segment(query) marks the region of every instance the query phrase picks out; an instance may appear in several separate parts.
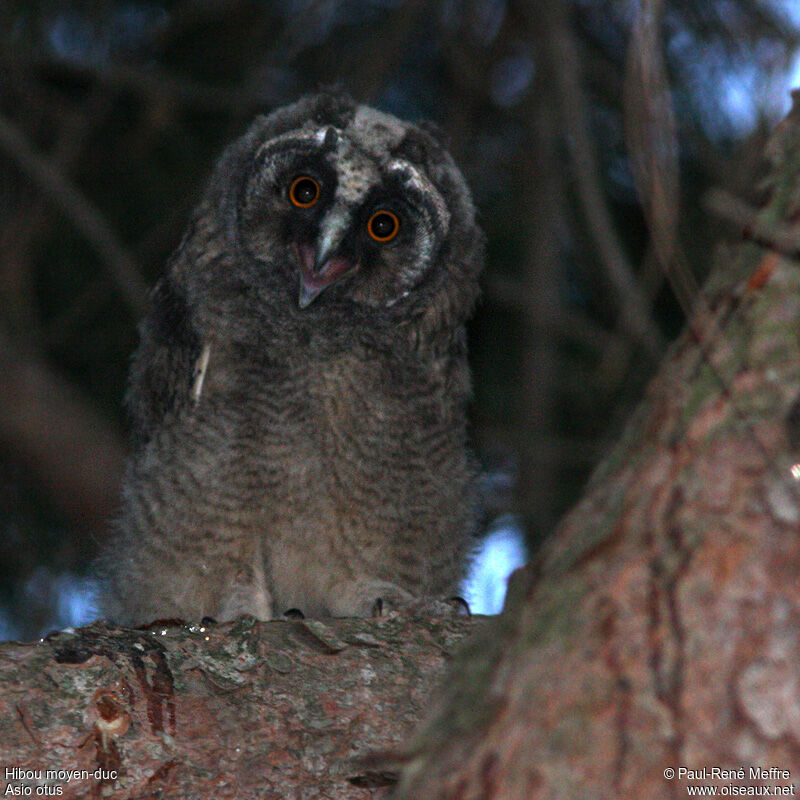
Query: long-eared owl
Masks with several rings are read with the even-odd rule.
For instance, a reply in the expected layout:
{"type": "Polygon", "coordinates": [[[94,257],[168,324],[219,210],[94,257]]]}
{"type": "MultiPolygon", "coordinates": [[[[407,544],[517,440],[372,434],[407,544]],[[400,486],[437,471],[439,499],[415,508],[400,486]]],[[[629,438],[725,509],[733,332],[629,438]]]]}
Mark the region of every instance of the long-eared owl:
{"type": "Polygon", "coordinates": [[[101,609],[112,619],[129,625],[168,617],[229,619],[245,612],[267,620],[295,607],[307,615],[354,616],[456,593],[466,567],[475,517],[475,472],[466,441],[466,406],[470,392],[464,327],[474,305],[483,248],[468,187],[435,134],[332,92],[309,96],[255,120],[247,133],[224,152],[178,249],[154,291],[132,367],[128,403],[133,421],[133,445],[123,486],[122,510],[98,569],[105,583],[101,609]]]}

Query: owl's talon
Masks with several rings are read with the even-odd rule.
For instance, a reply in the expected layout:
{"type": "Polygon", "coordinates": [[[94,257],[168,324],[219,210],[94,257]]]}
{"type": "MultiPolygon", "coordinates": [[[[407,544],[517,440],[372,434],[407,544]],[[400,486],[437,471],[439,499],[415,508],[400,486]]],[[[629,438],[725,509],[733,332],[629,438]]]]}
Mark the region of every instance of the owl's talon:
{"type": "Polygon", "coordinates": [[[458,616],[465,616],[470,619],[472,615],[470,607],[467,601],[463,598],[459,596],[454,596],[447,598],[446,602],[452,607],[455,615],[458,616]]]}
{"type": "Polygon", "coordinates": [[[372,617],[382,617],[384,614],[384,602],[382,598],[378,596],[373,604],[371,613],[372,617]]]}
{"type": "Polygon", "coordinates": [[[287,620],[300,620],[305,619],[305,615],[300,609],[296,608],[290,608],[283,613],[283,618],[287,620]]]}

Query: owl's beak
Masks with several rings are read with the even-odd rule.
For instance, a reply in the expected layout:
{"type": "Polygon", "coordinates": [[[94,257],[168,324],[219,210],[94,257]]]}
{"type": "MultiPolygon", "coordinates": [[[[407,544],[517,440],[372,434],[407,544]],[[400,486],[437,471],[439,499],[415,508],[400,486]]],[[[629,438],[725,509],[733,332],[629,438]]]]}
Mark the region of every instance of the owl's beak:
{"type": "Polygon", "coordinates": [[[300,291],[298,301],[300,308],[306,308],[324,289],[348,275],[357,269],[358,264],[338,253],[349,219],[343,215],[326,220],[316,248],[303,244],[296,245],[295,249],[297,254],[300,274],[300,291]]]}

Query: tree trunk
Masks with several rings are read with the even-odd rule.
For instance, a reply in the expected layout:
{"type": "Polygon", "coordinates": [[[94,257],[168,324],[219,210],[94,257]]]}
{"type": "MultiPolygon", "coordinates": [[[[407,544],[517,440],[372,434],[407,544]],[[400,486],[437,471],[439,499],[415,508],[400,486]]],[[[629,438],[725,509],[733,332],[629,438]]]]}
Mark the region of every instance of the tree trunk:
{"type": "Polygon", "coordinates": [[[689,329],[671,349],[625,434],[594,475],[581,502],[564,520],[537,560],[515,576],[503,616],[477,634],[452,668],[434,709],[413,740],[394,800],[686,797],[691,786],[716,785],[720,795],[796,793],[800,778],[800,479],[800,268],[800,237],[790,229],[800,211],[800,112],[796,106],[770,142],[769,198],[749,229],[753,241],[722,251],[689,329]]]}

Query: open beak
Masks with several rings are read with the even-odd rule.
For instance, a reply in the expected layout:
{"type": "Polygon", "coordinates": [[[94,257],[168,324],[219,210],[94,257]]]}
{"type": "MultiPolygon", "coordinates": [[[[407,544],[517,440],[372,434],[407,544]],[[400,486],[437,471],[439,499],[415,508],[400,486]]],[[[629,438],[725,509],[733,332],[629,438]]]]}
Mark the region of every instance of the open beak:
{"type": "Polygon", "coordinates": [[[316,247],[303,244],[295,245],[299,268],[300,288],[298,301],[300,308],[306,308],[326,288],[358,269],[358,263],[338,254],[343,239],[350,222],[349,215],[332,209],[323,222],[321,233],[316,247]]]}

